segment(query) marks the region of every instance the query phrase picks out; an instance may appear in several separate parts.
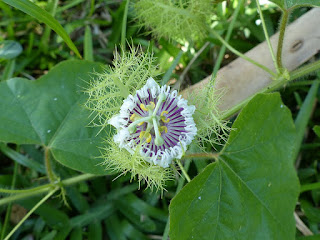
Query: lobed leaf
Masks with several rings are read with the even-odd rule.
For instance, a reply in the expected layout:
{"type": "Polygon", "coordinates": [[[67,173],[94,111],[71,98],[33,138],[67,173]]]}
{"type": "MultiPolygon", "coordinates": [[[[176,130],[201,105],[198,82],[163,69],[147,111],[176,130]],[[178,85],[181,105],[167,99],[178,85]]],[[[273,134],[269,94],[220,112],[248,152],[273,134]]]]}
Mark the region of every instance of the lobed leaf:
{"type": "Polygon", "coordinates": [[[295,223],[293,214],[299,191],[298,179],[293,166],[292,155],[293,146],[296,138],[296,133],[290,112],[282,103],[278,93],[272,94],[261,94],[254,97],[242,111],[235,122],[227,144],[216,162],[208,165],[205,170],[184,187],[178,195],[171,201],[170,210],[170,235],[173,240],[184,239],[208,239],[209,235],[212,240],[221,239],[225,240],[232,239],[268,239],[273,240],[294,239],[295,233],[295,223]]]}
{"type": "Polygon", "coordinates": [[[0,94],[2,98],[0,102],[0,141],[21,144],[39,144],[50,149],[55,159],[62,164],[73,169],[87,173],[98,174],[108,174],[100,164],[103,160],[96,158],[100,156],[99,147],[102,147],[102,139],[106,138],[106,134],[104,131],[99,134],[99,129],[87,126],[90,124],[90,112],[83,106],[86,98],[83,92],[87,82],[95,75],[91,74],[102,70],[101,64],[96,63],[72,60],[63,62],[55,67],[47,74],[35,81],[30,81],[26,79],[16,78],[0,83],[0,94]]]}

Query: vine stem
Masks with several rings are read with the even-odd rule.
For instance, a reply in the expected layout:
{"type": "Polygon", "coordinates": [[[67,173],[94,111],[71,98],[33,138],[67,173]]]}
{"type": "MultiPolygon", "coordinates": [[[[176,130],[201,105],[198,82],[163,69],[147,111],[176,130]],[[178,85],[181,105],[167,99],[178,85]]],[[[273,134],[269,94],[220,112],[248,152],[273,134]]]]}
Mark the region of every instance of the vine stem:
{"type": "Polygon", "coordinates": [[[274,77],[278,76],[272,71],[272,70],[261,64],[257,62],[245,55],[241,53],[235,49],[230,45],[217,33],[213,30],[212,31],[212,32],[215,36],[216,37],[232,52],[242,58],[253,64],[267,72],[274,77]]]}
{"type": "Polygon", "coordinates": [[[263,14],[261,9],[259,0],[256,0],[256,3],[257,7],[260,17],[263,29],[267,44],[269,48],[272,59],[274,63],[276,69],[279,74],[279,66],[278,66],[276,58],[274,53],[273,48],[271,44],[269,35],[268,34],[264,18],[263,14]]]}
{"type": "Polygon", "coordinates": [[[320,60],[317,61],[309,64],[308,64],[294,71],[290,74],[290,80],[293,80],[303,76],[320,69],[320,60]]]}
{"type": "MultiPolygon", "coordinates": [[[[225,38],[225,42],[228,42],[231,36],[231,34],[238,16],[240,11],[240,9],[243,4],[244,0],[240,0],[233,14],[232,19],[228,28],[227,33],[225,38]]],[[[213,82],[222,62],[226,47],[227,46],[223,45],[220,50],[217,60],[215,64],[211,78],[211,83],[213,83],[213,82]]]]}
{"type": "Polygon", "coordinates": [[[277,64],[280,70],[281,72],[283,68],[282,57],[282,52],[284,39],[285,31],[288,22],[289,16],[289,12],[290,11],[284,10],[283,11],[280,23],[280,29],[278,42],[277,51],[277,64]]]}
{"type": "Polygon", "coordinates": [[[0,193],[11,194],[18,194],[29,193],[40,190],[45,188],[49,188],[55,185],[51,183],[50,184],[46,184],[41,186],[28,189],[2,189],[1,187],[0,192],[0,193]]]}
{"type": "Polygon", "coordinates": [[[180,160],[178,159],[176,159],[176,161],[177,163],[180,168],[180,169],[188,182],[192,181],[191,180],[188,174],[182,164],[180,160]]]}
{"type": "Polygon", "coordinates": [[[53,183],[48,184],[34,188],[25,190],[15,190],[15,194],[17,191],[21,191],[22,193],[17,194],[4,198],[0,199],[0,206],[4,205],[11,202],[26,198],[44,193],[48,192],[49,191],[53,188],[61,186],[67,186],[96,177],[96,175],[90,174],[81,174],[83,175],[78,175],[78,176],[67,179],[60,182],[57,181],[53,183]]]}
{"type": "Polygon", "coordinates": [[[12,230],[6,237],[4,240],[9,240],[9,239],[15,232],[25,221],[27,219],[28,219],[31,214],[40,206],[56,192],[59,188],[57,187],[51,191],[35,205],[23,218],[12,230]]]}
{"type": "Polygon", "coordinates": [[[227,119],[236,113],[253,98],[256,94],[263,93],[272,92],[276,90],[287,83],[305,75],[310,74],[310,73],[320,69],[320,60],[317,61],[313,63],[309,64],[308,64],[298,69],[291,72],[290,74],[290,78],[289,80],[283,77],[279,77],[278,79],[273,81],[271,85],[265,87],[255,94],[245,100],[241,102],[224,112],[221,118],[222,119],[227,119]]]}

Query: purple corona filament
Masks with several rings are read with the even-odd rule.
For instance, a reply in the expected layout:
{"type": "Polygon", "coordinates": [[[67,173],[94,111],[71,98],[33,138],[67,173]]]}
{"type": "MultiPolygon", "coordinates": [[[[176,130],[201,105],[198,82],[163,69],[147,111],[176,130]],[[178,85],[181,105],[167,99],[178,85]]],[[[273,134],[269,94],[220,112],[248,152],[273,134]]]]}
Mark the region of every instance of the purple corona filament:
{"type": "Polygon", "coordinates": [[[149,78],[145,86],[139,90],[134,96],[130,95],[124,101],[119,113],[108,122],[117,128],[117,133],[114,137],[114,141],[121,147],[126,148],[132,155],[138,148],[140,154],[149,162],[167,168],[174,158],[181,158],[188,145],[192,142],[197,131],[192,115],[195,110],[195,106],[188,106],[186,100],[179,96],[176,90],[171,92],[169,86],[164,86],[160,87],[152,78],[149,78]]]}

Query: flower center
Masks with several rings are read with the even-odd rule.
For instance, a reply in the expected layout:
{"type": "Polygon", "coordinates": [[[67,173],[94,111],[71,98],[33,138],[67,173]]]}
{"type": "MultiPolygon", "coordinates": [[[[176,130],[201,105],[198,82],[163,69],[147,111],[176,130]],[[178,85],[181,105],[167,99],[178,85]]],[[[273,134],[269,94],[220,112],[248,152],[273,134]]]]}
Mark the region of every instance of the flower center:
{"type": "Polygon", "coordinates": [[[167,127],[162,125],[162,123],[167,123],[171,120],[163,115],[168,113],[168,111],[162,111],[159,117],[157,113],[159,109],[161,104],[166,101],[166,94],[159,94],[156,106],[154,102],[150,102],[148,105],[140,104],[141,109],[148,112],[148,117],[142,117],[138,116],[134,113],[129,117],[132,122],[128,127],[129,132],[131,134],[137,131],[137,126],[140,126],[146,123],[146,127],[145,131],[140,132],[139,138],[148,143],[150,143],[154,134],[154,142],[156,146],[160,146],[164,144],[164,140],[161,136],[162,131],[163,132],[167,133],[167,127]]]}

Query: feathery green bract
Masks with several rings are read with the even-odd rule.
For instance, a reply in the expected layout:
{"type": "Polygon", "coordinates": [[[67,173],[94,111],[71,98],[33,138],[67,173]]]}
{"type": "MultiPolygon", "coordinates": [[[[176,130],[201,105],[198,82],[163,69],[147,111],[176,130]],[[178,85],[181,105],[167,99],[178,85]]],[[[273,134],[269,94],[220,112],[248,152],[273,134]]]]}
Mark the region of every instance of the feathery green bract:
{"type": "Polygon", "coordinates": [[[129,52],[121,51],[121,53],[115,52],[113,63],[114,67],[106,67],[105,72],[101,74],[99,73],[93,73],[98,77],[90,82],[89,83],[89,87],[85,91],[88,95],[88,99],[85,106],[92,111],[92,113],[95,117],[94,125],[104,127],[108,124],[108,120],[115,114],[119,112],[121,106],[124,100],[129,94],[133,94],[144,85],[149,77],[154,77],[158,75],[155,59],[152,53],[144,53],[140,46],[136,48],[132,46],[129,52]]]}
{"type": "Polygon", "coordinates": [[[129,153],[125,148],[121,148],[110,138],[111,140],[107,142],[106,146],[103,150],[102,158],[106,161],[102,164],[106,166],[106,169],[121,173],[121,175],[131,172],[131,179],[137,179],[140,185],[141,182],[145,182],[148,187],[152,189],[154,187],[162,192],[163,192],[165,185],[166,181],[173,179],[173,172],[171,168],[165,168],[146,162],[139,152],[139,149],[136,150],[134,154],[129,153]]]}
{"type": "Polygon", "coordinates": [[[188,96],[188,102],[196,106],[196,110],[193,116],[198,130],[197,134],[198,138],[198,143],[200,147],[205,147],[206,143],[208,143],[212,146],[225,142],[228,136],[231,129],[227,125],[228,122],[222,119],[222,113],[217,107],[224,91],[218,92],[210,83],[200,91],[193,92],[192,95],[188,96]]]}
{"type": "Polygon", "coordinates": [[[186,40],[193,39],[202,40],[208,36],[208,28],[214,5],[212,0],[185,0],[181,1],[165,0],[142,0],[134,2],[133,6],[139,25],[150,29],[151,33],[158,38],[164,37],[177,40],[186,40]]]}

